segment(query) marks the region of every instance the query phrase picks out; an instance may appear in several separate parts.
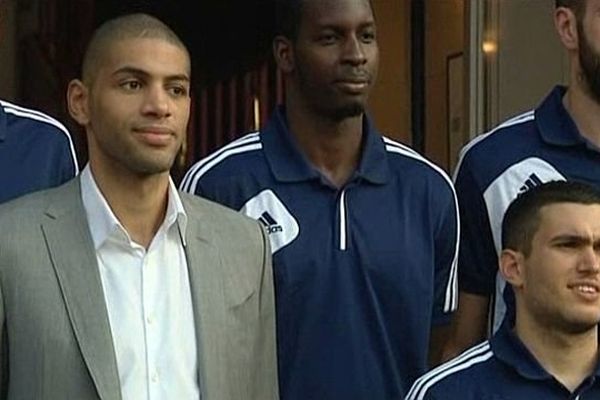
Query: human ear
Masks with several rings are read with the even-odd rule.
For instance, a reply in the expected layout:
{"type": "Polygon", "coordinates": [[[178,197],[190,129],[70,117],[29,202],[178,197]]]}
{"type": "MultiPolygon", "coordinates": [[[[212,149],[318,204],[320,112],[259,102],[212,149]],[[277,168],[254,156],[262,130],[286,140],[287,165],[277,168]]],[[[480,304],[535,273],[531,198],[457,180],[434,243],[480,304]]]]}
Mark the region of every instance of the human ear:
{"type": "Polygon", "coordinates": [[[578,30],[577,29],[577,17],[573,11],[566,7],[558,7],[555,12],[554,17],[555,27],[561,41],[567,50],[577,50],[579,46],[578,30]]]}
{"type": "Polygon", "coordinates": [[[504,279],[515,288],[522,287],[524,283],[524,269],[523,262],[525,257],[521,252],[509,249],[503,249],[499,258],[499,269],[504,279]]]}
{"type": "Polygon", "coordinates": [[[289,38],[279,35],[274,38],[273,43],[273,54],[276,62],[279,68],[285,73],[291,73],[294,69],[295,62],[294,57],[293,44],[289,38]]]}
{"type": "Polygon", "coordinates": [[[88,90],[84,83],[78,79],[74,79],[69,83],[67,93],[67,103],[69,112],[72,118],[78,123],[83,126],[87,125],[89,122],[89,99],[88,90]]]}

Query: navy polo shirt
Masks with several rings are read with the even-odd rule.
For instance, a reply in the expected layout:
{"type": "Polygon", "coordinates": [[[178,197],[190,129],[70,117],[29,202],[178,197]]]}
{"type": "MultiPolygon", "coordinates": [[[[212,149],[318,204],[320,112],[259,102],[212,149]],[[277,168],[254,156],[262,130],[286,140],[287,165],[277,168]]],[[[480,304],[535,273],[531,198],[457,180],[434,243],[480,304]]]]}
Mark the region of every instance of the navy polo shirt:
{"type": "Polygon", "coordinates": [[[572,393],[544,369],[514,333],[510,324],[504,323],[492,339],[469,349],[454,359],[434,369],[417,380],[405,400],[566,400],[585,400],[600,399],[600,365],[597,366],[593,374],[584,380],[576,390],[572,393]]]}
{"type": "Polygon", "coordinates": [[[274,259],[280,389],[282,400],[330,400],[400,399],[416,378],[426,370],[431,324],[444,322],[456,306],[457,206],[450,179],[440,169],[406,146],[382,137],[364,117],[361,161],[347,185],[340,189],[334,187],[301,153],[287,127],[284,108],[278,108],[263,131],[242,137],[195,164],[182,179],[182,189],[229,206],[261,221],[268,230],[274,259]]]}
{"type": "Polygon", "coordinates": [[[78,173],[78,169],[73,142],[66,128],[58,121],[44,113],[19,106],[0,100],[0,203],[15,198],[27,193],[60,185],[73,177],[78,173]]]}
{"type": "MultiPolygon", "coordinates": [[[[566,88],[558,86],[548,96],[538,108],[509,120],[488,133],[477,137],[463,148],[455,175],[455,185],[459,201],[461,224],[461,244],[459,260],[459,282],[461,291],[493,297],[493,325],[494,331],[498,328],[505,313],[505,304],[501,294],[506,284],[498,272],[498,257],[501,247],[501,224],[503,216],[511,201],[520,193],[543,182],[554,180],[577,180],[600,187],[600,149],[588,141],[581,135],[572,119],[563,105],[562,101],[566,88]]],[[[508,300],[513,299],[509,292],[508,300]]]]}

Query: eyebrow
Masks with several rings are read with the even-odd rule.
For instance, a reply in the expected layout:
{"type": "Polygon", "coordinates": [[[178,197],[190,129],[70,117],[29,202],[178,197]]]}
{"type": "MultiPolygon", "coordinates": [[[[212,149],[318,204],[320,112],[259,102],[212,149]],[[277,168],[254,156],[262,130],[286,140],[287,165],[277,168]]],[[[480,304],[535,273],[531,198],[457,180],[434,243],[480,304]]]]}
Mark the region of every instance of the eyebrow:
{"type": "MultiPolygon", "coordinates": [[[[329,22],[325,22],[319,25],[319,29],[326,29],[339,30],[342,25],[338,23],[329,22]]],[[[359,24],[358,29],[372,28],[376,28],[376,25],[375,20],[370,20],[359,24]]]]}
{"type": "MultiPolygon", "coordinates": [[[[149,77],[152,75],[146,71],[139,68],[129,66],[125,66],[118,69],[113,72],[112,75],[113,76],[121,74],[128,74],[149,77]]],[[[166,80],[171,81],[183,81],[190,82],[190,77],[186,74],[174,74],[166,76],[166,80]]]]}
{"type": "Polygon", "coordinates": [[[572,234],[560,234],[550,239],[551,244],[569,242],[581,244],[586,244],[590,243],[594,245],[600,244],[600,237],[593,240],[587,235],[582,235],[574,233],[572,234]]]}

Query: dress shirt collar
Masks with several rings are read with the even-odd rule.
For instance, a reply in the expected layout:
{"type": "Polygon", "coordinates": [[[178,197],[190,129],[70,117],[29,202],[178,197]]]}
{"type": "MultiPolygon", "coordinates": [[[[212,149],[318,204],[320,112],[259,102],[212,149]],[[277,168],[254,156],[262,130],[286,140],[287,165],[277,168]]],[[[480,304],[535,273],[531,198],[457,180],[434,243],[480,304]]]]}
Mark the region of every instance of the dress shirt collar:
{"type": "MultiPolygon", "coordinates": [[[[106,200],[100,191],[95,181],[91,170],[88,163],[80,175],[82,201],[87,215],[90,231],[95,249],[98,250],[110,236],[119,235],[125,241],[131,242],[130,236],[114,214],[106,200]]],[[[163,223],[159,229],[168,229],[175,223],[177,223],[181,232],[182,242],[185,246],[185,233],[187,222],[187,215],[175,186],[170,177],[169,179],[168,200],[167,209],[163,223]]]]}

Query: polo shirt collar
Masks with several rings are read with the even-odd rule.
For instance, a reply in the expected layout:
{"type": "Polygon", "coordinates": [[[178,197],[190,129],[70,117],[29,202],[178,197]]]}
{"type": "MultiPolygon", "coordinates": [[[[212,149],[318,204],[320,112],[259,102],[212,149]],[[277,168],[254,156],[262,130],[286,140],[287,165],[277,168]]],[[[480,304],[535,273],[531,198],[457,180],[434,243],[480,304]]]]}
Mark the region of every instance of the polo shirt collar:
{"type": "MultiPolygon", "coordinates": [[[[498,331],[490,341],[492,350],[495,357],[512,368],[523,377],[532,380],[543,380],[554,379],[554,377],[546,371],[513,331],[513,325],[507,320],[505,320],[498,331]]],[[[600,379],[600,361],[596,367],[594,375],[600,379]]]]}
{"type": "Polygon", "coordinates": [[[574,121],[566,109],[563,104],[563,98],[567,89],[563,86],[556,86],[535,111],[535,120],[542,138],[547,143],[560,146],[571,146],[585,144],[590,145],[588,141],[581,135],[574,121]]]}
{"type": "Polygon", "coordinates": [[[0,141],[4,141],[6,137],[8,128],[7,121],[7,117],[5,112],[4,111],[4,106],[3,106],[0,101],[0,141]]]}
{"type": "MultiPolygon", "coordinates": [[[[321,174],[309,161],[299,148],[293,136],[289,130],[284,106],[278,106],[271,117],[268,123],[261,133],[261,139],[270,168],[276,180],[283,182],[296,182],[321,179],[321,174]]],[[[375,184],[385,184],[389,179],[389,171],[385,146],[380,134],[375,130],[367,115],[363,119],[363,137],[361,155],[359,165],[352,179],[361,178],[375,184]]]]}

